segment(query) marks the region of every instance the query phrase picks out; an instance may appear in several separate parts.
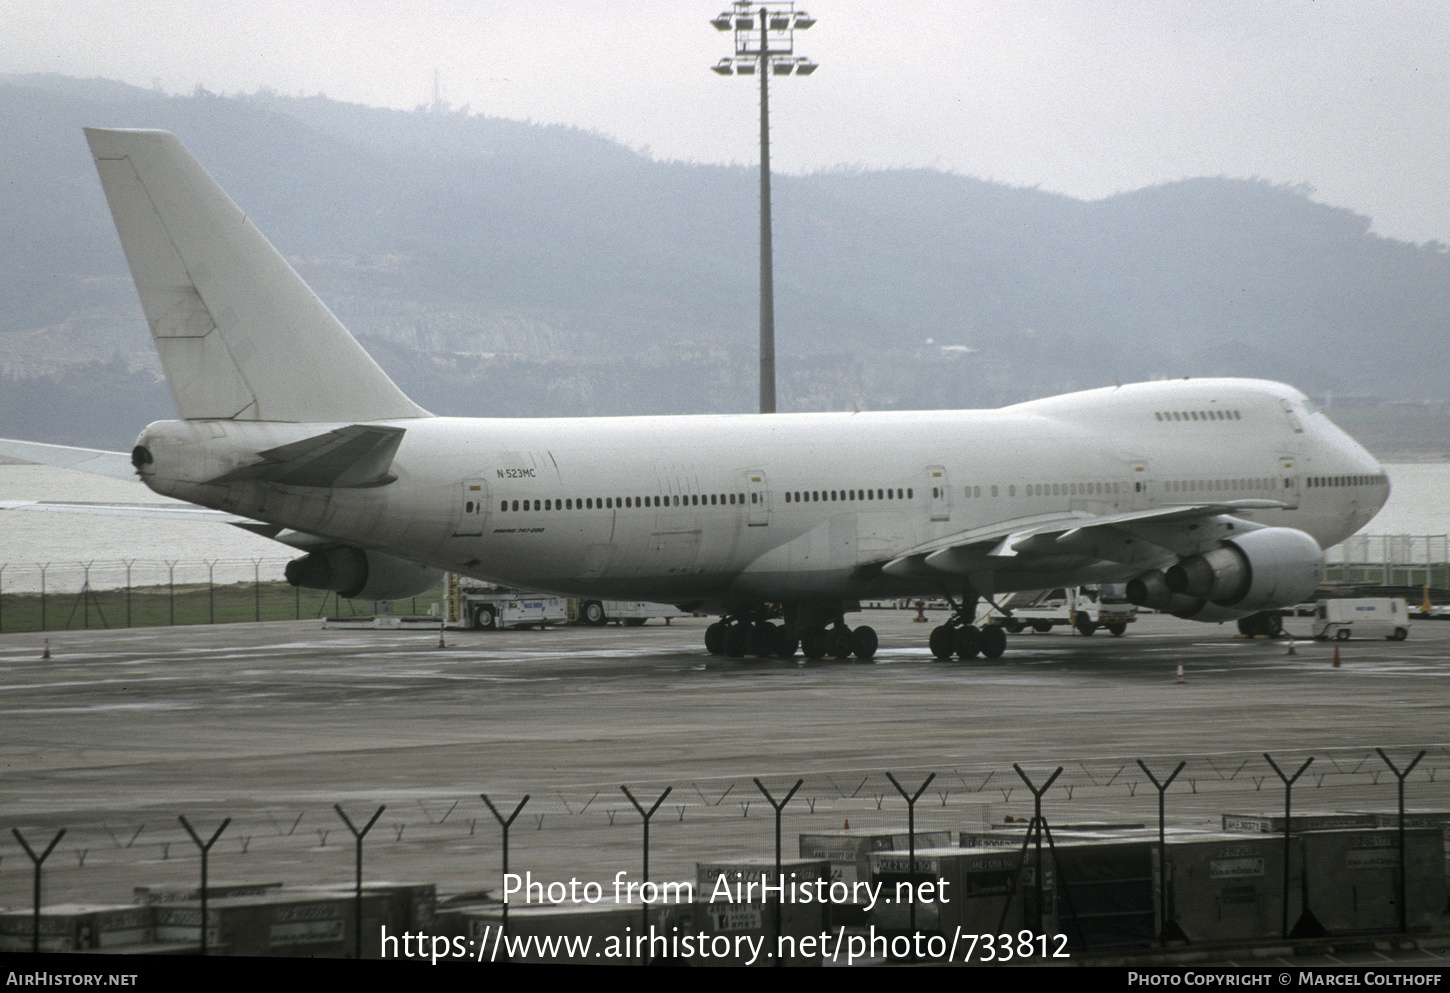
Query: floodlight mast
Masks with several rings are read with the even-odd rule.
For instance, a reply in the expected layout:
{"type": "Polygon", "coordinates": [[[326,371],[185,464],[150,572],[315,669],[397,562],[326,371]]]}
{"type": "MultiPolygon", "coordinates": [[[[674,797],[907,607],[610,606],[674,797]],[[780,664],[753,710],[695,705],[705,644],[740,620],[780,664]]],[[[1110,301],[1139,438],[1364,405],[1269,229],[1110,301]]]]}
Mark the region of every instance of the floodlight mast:
{"type": "Polygon", "coordinates": [[[772,230],[770,180],[768,82],[770,75],[809,75],[817,68],[816,64],[794,54],[793,37],[794,30],[810,28],[816,21],[787,0],[767,0],[757,3],[747,0],[736,0],[731,9],[723,12],[710,22],[718,31],[734,31],[735,55],[724,59],[711,68],[720,75],[760,75],[760,362],[759,406],[761,413],[776,413],[772,230]]]}

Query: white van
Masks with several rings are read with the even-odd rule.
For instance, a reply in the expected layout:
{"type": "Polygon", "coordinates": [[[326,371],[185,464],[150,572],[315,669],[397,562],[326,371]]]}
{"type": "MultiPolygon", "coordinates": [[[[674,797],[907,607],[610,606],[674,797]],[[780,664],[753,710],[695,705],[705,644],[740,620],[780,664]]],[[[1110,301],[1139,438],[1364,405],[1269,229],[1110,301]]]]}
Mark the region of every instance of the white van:
{"type": "Polygon", "coordinates": [[[1384,638],[1392,640],[1403,640],[1408,636],[1409,625],[1406,601],[1401,598],[1348,598],[1318,601],[1312,632],[1315,639],[1384,638]]]}

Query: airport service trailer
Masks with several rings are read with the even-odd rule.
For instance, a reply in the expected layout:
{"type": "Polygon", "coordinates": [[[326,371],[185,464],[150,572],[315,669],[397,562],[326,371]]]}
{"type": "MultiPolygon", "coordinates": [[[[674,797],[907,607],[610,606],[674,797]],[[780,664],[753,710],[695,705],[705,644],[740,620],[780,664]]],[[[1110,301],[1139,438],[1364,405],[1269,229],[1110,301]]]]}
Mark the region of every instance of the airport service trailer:
{"type": "Polygon", "coordinates": [[[565,598],[499,588],[463,587],[458,592],[456,610],[450,606],[448,626],[484,630],[537,626],[541,629],[549,625],[562,625],[568,621],[568,607],[565,598]]]}
{"type": "Polygon", "coordinates": [[[1311,635],[1317,639],[1381,638],[1404,641],[1408,634],[1409,624],[1406,600],[1400,598],[1344,598],[1318,601],[1311,635]]]}
{"type": "Polygon", "coordinates": [[[645,602],[578,599],[471,583],[450,575],[446,581],[448,598],[446,622],[449,627],[479,630],[534,627],[542,629],[550,625],[579,624],[599,626],[615,621],[634,626],[642,625],[651,617],[668,619],[690,615],[671,605],[645,602]]]}

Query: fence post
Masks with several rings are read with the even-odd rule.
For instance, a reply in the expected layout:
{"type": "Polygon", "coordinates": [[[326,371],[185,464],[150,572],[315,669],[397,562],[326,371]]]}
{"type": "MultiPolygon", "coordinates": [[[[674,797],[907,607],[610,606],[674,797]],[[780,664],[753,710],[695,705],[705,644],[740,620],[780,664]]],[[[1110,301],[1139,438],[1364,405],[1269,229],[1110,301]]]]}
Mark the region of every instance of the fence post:
{"type": "Polygon", "coordinates": [[[1397,822],[1398,828],[1399,869],[1398,874],[1398,901],[1399,929],[1402,934],[1407,932],[1406,886],[1407,860],[1405,844],[1405,807],[1404,786],[1406,778],[1425,755],[1427,751],[1421,750],[1402,773],[1380,747],[1375,750],[1397,778],[1398,808],[1397,822]]]}
{"type": "Polygon", "coordinates": [[[201,852],[201,910],[200,933],[200,955],[205,957],[207,953],[208,894],[208,873],[209,851],[229,824],[231,819],[226,817],[208,841],[203,842],[184,816],[179,814],[179,820],[201,852]]]}
{"type": "MultiPolygon", "coordinates": [[[[1187,764],[1182,760],[1162,784],[1140,758],[1137,763],[1158,791],[1158,841],[1160,886],[1159,893],[1160,920],[1159,925],[1159,938],[1160,944],[1170,940],[1168,929],[1170,923],[1167,902],[1168,859],[1166,845],[1165,795],[1168,788],[1187,764]]],[[[1186,938],[1174,921],[1175,934],[1171,936],[1173,940],[1182,940],[1186,938]]]]}
{"type": "MultiPolygon", "coordinates": [[[[643,852],[642,883],[649,883],[649,831],[650,819],[673,789],[668,786],[647,812],[635,798],[626,785],[621,785],[621,789],[643,818],[643,852]]],[[[647,935],[649,926],[649,903],[643,899],[644,888],[642,885],[641,890],[642,922],[641,935],[647,935]]],[[[641,941],[641,964],[648,964],[648,944],[641,941]]]]}
{"type": "Polygon", "coordinates": [[[33,919],[32,952],[39,953],[39,942],[41,907],[41,868],[43,864],[66,833],[66,829],[61,829],[42,853],[38,857],[34,852],[18,828],[12,828],[12,832],[22,846],[33,863],[33,919]]]}
{"type": "MultiPolygon", "coordinates": [[[[774,925],[777,948],[779,948],[782,925],[782,906],[784,902],[784,883],[782,867],[782,817],[784,808],[803,784],[803,779],[798,779],[781,801],[777,802],[757,776],[752,780],[773,808],[775,817],[775,870],[778,884],[781,888],[778,892],[775,906],[774,925]]],[[[781,956],[777,954],[774,959],[774,965],[779,967],[784,964],[781,956]]]]}
{"type": "MultiPolygon", "coordinates": [[[[1294,782],[1298,779],[1314,760],[1311,755],[1291,778],[1286,776],[1280,769],[1268,753],[1263,753],[1264,757],[1285,785],[1285,818],[1284,831],[1281,938],[1289,938],[1288,916],[1289,912],[1288,896],[1291,852],[1291,793],[1294,782]]],[[[1301,890],[1307,883],[1307,864],[1301,877],[1301,890]]],[[[1308,905],[1301,907],[1301,915],[1308,910],[1308,905]]]]}
{"type": "MultiPolygon", "coordinates": [[[[506,891],[507,883],[509,856],[509,831],[513,822],[530,799],[530,795],[524,795],[510,815],[506,818],[496,809],[487,794],[479,795],[502,827],[502,875],[506,891]]],[[[502,911],[503,921],[502,926],[504,935],[508,935],[509,903],[505,898],[502,911]]]]}
{"type": "Polygon", "coordinates": [[[387,807],[381,804],[361,831],[357,829],[339,804],[334,804],[334,809],[343,820],[355,838],[355,895],[354,908],[355,958],[361,960],[362,923],[362,887],[363,839],[387,807]]]}
{"type": "Polygon", "coordinates": [[[908,883],[910,890],[909,926],[914,936],[917,931],[917,905],[916,864],[915,859],[916,843],[914,825],[914,806],[920,796],[935,778],[935,773],[930,773],[913,795],[909,794],[901,785],[889,770],[885,775],[906,801],[908,806],[908,883]]]}

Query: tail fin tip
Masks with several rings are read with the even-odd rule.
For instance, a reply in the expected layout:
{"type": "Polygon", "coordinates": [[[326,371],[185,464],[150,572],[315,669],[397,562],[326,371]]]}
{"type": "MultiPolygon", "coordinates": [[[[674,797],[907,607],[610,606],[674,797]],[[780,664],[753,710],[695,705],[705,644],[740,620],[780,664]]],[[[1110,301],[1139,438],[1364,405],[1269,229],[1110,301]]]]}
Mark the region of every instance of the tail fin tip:
{"type": "Polygon", "coordinates": [[[162,130],[84,129],[171,391],[182,417],[303,422],[367,421],[430,416],[392,381],[175,136],[162,130]]]}

